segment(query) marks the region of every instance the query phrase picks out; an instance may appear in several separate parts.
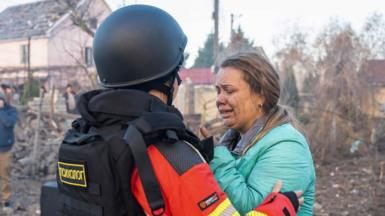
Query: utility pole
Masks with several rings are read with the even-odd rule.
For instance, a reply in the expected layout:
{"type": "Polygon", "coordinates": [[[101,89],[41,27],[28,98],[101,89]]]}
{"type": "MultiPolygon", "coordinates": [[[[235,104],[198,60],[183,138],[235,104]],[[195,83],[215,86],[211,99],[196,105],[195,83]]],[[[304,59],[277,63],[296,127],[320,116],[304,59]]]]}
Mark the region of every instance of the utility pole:
{"type": "Polygon", "coordinates": [[[31,38],[29,35],[28,39],[27,52],[27,65],[28,81],[28,99],[31,99],[32,95],[32,79],[31,62],[31,38]]]}
{"type": "Polygon", "coordinates": [[[219,52],[219,15],[219,0],[214,0],[214,11],[213,15],[214,23],[214,31],[213,50],[214,68],[214,72],[216,72],[217,64],[217,60],[219,52]]]}
{"type": "Polygon", "coordinates": [[[230,26],[231,31],[230,34],[231,32],[230,37],[233,35],[233,27],[234,19],[234,15],[232,12],[230,16],[231,16],[231,28],[230,26]]]}

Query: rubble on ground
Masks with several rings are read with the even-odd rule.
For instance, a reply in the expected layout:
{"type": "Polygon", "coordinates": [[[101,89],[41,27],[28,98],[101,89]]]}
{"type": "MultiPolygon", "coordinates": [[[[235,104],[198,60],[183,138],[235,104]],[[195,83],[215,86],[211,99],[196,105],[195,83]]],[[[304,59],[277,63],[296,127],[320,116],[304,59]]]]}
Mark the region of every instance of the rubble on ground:
{"type": "Polygon", "coordinates": [[[12,174],[15,176],[34,176],[35,179],[44,177],[45,178],[53,178],[56,172],[56,164],[58,148],[63,138],[65,131],[69,128],[71,123],[75,118],[77,116],[67,115],[60,115],[56,114],[51,116],[48,112],[42,112],[40,115],[40,120],[38,120],[38,112],[31,110],[21,113],[23,120],[20,121],[15,129],[16,142],[13,149],[13,158],[14,162],[12,169],[12,174]]]}
{"type": "Polygon", "coordinates": [[[26,107],[18,107],[19,115],[19,120],[15,128],[15,143],[12,152],[11,177],[12,193],[12,208],[0,208],[0,215],[19,215],[23,216],[40,215],[40,191],[42,183],[56,178],[56,164],[59,146],[64,136],[65,131],[70,127],[72,121],[79,116],[65,113],[65,108],[64,101],[58,100],[54,103],[49,102],[55,98],[48,94],[41,98],[33,99],[26,107]],[[50,105],[55,104],[53,109],[50,105]]]}
{"type": "MultiPolygon", "coordinates": [[[[20,121],[15,129],[16,141],[13,151],[13,163],[11,167],[12,172],[11,177],[13,208],[0,208],[0,215],[9,216],[35,216],[40,215],[40,195],[41,185],[46,181],[55,179],[57,154],[58,148],[66,130],[70,127],[71,123],[77,116],[59,112],[54,112],[50,109],[42,108],[39,115],[39,103],[35,103],[28,108],[20,109],[20,121]],[[40,114],[40,123],[37,119],[40,114]]],[[[385,155],[379,147],[379,151],[369,151],[356,157],[342,157],[328,164],[316,167],[317,178],[314,211],[314,216],[351,215],[382,215],[385,210],[385,181],[384,177],[385,167],[385,155]]],[[[213,134],[220,134],[224,132],[218,120],[206,125],[213,134]]]]}

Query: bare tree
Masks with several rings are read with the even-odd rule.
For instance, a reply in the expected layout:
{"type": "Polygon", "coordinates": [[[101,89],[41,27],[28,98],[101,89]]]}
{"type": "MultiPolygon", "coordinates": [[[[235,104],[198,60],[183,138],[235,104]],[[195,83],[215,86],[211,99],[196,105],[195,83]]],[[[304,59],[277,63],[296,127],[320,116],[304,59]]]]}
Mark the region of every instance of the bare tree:
{"type": "Polygon", "coordinates": [[[320,78],[318,85],[314,88],[316,97],[314,104],[315,108],[322,108],[322,110],[318,109],[312,109],[312,117],[314,121],[310,131],[313,144],[315,144],[315,152],[320,157],[321,161],[336,158],[342,154],[347,154],[353,142],[359,140],[366,144],[370,144],[371,122],[371,117],[365,110],[366,106],[373,103],[370,90],[363,84],[358,75],[360,69],[366,60],[362,54],[364,49],[357,35],[352,29],[349,24],[333,21],[327,27],[317,38],[316,47],[321,54],[318,58],[316,65],[320,78]]]}
{"type": "Polygon", "coordinates": [[[93,26],[95,21],[102,14],[102,10],[96,13],[92,13],[91,7],[94,2],[94,0],[60,0],[60,3],[64,5],[64,7],[68,10],[73,24],[78,27],[83,31],[87,33],[89,36],[94,37],[95,29],[93,26]]]}
{"type": "Polygon", "coordinates": [[[378,201],[383,195],[379,187],[383,178],[384,162],[379,160],[376,142],[376,135],[385,132],[383,118],[378,120],[375,114],[376,104],[374,87],[363,78],[368,64],[368,60],[375,58],[385,58],[385,22],[381,14],[373,14],[368,18],[366,23],[360,32],[355,32],[350,25],[337,19],[332,21],[319,33],[314,41],[308,42],[301,29],[285,32],[285,36],[276,41],[280,48],[276,55],[280,68],[284,72],[303,70],[306,74],[303,85],[303,90],[311,100],[308,101],[309,105],[305,107],[301,107],[300,114],[301,119],[305,126],[315,160],[319,164],[336,162],[347,156],[366,155],[369,159],[371,168],[368,172],[369,176],[368,195],[368,203],[373,210],[377,208],[384,202],[378,201]],[[380,174],[376,171],[380,169],[380,174]]]}
{"type": "Polygon", "coordinates": [[[304,89],[303,86],[306,77],[314,73],[314,61],[312,58],[307,40],[307,34],[302,31],[297,25],[293,25],[286,30],[285,34],[279,35],[279,37],[274,38],[273,42],[278,49],[274,57],[275,61],[277,61],[279,70],[282,87],[281,94],[281,103],[292,107],[293,108],[297,109],[299,105],[299,95],[303,93],[304,89]]]}
{"type": "MultiPolygon", "coordinates": [[[[289,29],[281,39],[275,41],[280,48],[274,57],[278,60],[282,79],[288,83],[291,73],[295,73],[297,83],[302,84],[300,95],[305,96],[310,95],[308,110],[306,114],[302,108],[302,115],[308,116],[307,129],[315,156],[322,161],[326,161],[348,153],[353,142],[358,140],[363,143],[370,143],[371,130],[374,126],[371,122],[372,117],[368,111],[368,107],[372,107],[373,102],[371,89],[360,80],[359,71],[366,62],[368,56],[366,44],[364,44],[358,34],[354,32],[349,23],[344,23],[339,20],[332,20],[318,35],[313,43],[307,42],[307,35],[300,29],[295,26],[289,29]],[[297,78],[302,75],[302,79],[297,78]]],[[[291,93],[286,90],[282,93],[282,97],[291,93]]],[[[289,99],[294,100],[289,94],[289,99]]]]}
{"type": "Polygon", "coordinates": [[[364,53],[369,59],[384,58],[385,56],[385,21],[383,15],[379,13],[374,13],[367,17],[366,22],[361,31],[360,38],[365,47],[366,48],[364,53]]]}
{"type": "Polygon", "coordinates": [[[91,86],[92,90],[93,89],[97,88],[97,77],[96,72],[93,68],[92,70],[93,63],[85,61],[87,60],[86,56],[87,54],[85,50],[88,48],[87,44],[87,40],[82,42],[77,42],[76,45],[76,49],[75,47],[76,52],[74,52],[74,49],[70,49],[67,47],[63,46],[62,48],[69,57],[71,58],[75,65],[79,67],[89,79],[91,86]]]}
{"type": "MultiPolygon", "coordinates": [[[[99,20],[105,12],[100,8],[95,8],[96,0],[59,0],[60,4],[68,11],[71,21],[71,22],[68,26],[64,27],[70,30],[74,26],[78,27],[81,31],[86,33],[90,38],[93,38],[97,25],[99,20]]],[[[63,38],[63,40],[67,40],[68,43],[72,43],[72,48],[61,45],[60,49],[64,50],[67,56],[71,58],[75,65],[79,66],[89,79],[91,84],[92,88],[96,88],[97,84],[96,80],[97,78],[96,73],[94,69],[90,63],[86,61],[86,55],[91,55],[92,57],[92,52],[86,54],[86,49],[88,49],[92,46],[86,44],[90,39],[86,37],[83,37],[76,41],[69,38],[63,38]]],[[[88,60],[92,61],[92,58],[88,60]]]]}

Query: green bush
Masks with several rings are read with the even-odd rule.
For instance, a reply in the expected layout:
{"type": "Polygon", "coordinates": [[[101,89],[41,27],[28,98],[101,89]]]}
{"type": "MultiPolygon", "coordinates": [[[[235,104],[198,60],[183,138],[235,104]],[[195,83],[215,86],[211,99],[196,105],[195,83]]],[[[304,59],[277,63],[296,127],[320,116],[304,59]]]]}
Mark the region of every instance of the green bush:
{"type": "Polygon", "coordinates": [[[22,96],[20,100],[20,101],[22,105],[26,105],[28,101],[34,97],[38,97],[39,95],[39,81],[35,80],[32,80],[31,84],[32,86],[31,98],[29,98],[29,89],[30,83],[28,82],[25,83],[23,87],[23,91],[22,96]]]}

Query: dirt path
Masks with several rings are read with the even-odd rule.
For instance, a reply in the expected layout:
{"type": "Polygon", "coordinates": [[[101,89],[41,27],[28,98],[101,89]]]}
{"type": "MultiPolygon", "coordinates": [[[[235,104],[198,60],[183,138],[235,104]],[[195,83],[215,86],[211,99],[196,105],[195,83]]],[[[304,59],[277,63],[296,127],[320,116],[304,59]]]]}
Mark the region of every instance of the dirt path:
{"type": "Polygon", "coordinates": [[[317,168],[317,174],[315,215],[324,216],[328,215],[332,216],[337,215],[350,215],[381,216],[385,215],[385,181],[384,177],[380,180],[381,169],[380,166],[381,162],[385,161],[385,155],[383,154],[378,156],[375,164],[373,157],[356,158],[343,160],[337,163],[317,168]]]}
{"type": "Polygon", "coordinates": [[[12,208],[0,208],[0,215],[5,216],[35,216],[40,215],[40,190],[42,184],[40,180],[34,180],[27,178],[12,178],[12,190],[13,194],[11,195],[12,203],[12,208]]]}

